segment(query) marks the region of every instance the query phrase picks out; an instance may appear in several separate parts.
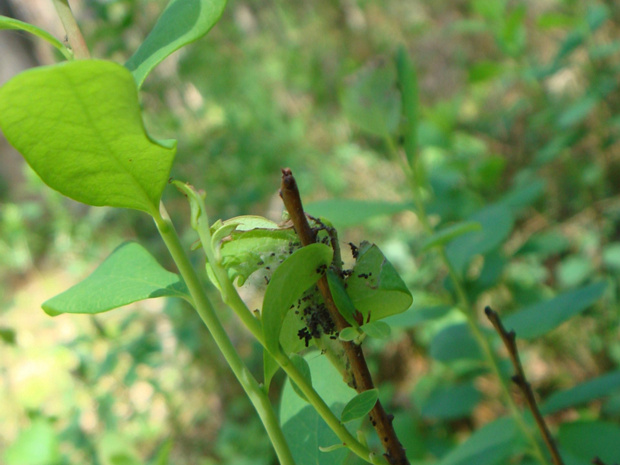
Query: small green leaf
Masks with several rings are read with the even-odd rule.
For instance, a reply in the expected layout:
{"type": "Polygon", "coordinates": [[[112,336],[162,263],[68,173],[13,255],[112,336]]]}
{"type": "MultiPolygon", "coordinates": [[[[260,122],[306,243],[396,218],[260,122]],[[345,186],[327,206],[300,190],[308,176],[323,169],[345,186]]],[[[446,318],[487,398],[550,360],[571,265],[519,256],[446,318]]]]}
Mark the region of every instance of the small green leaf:
{"type": "Polygon", "coordinates": [[[352,122],[371,134],[383,137],[394,133],[398,126],[400,118],[401,102],[395,86],[396,80],[396,74],[393,68],[386,63],[379,63],[368,66],[352,76],[342,95],[342,105],[347,116],[352,122]]]}
{"type": "Polygon", "coordinates": [[[97,60],[79,60],[25,71],[12,79],[0,89],[0,126],[6,137],[47,185],[70,198],[90,205],[131,208],[147,212],[153,216],[158,215],[159,202],[163,191],[167,184],[176,149],[176,141],[156,142],[147,135],[143,124],[136,86],[130,73],[123,67],[115,63],[97,60]]]}
{"type": "Polygon", "coordinates": [[[574,407],[599,398],[613,394],[620,391],[620,371],[615,371],[577,385],[572,388],[552,394],[541,407],[541,412],[545,415],[551,414],[569,407],[574,407]]]}
{"type": "Polygon", "coordinates": [[[511,417],[504,417],[487,424],[472,434],[468,439],[442,458],[436,465],[496,465],[505,464],[508,458],[514,454],[517,448],[521,449],[523,446],[520,432],[511,417]]]}
{"type": "Polygon", "coordinates": [[[69,60],[73,58],[72,52],[61,42],[46,31],[39,28],[31,24],[20,21],[16,19],[0,15],[0,30],[22,30],[30,33],[46,41],[61,52],[65,58],[69,60]]]}
{"type": "Polygon", "coordinates": [[[483,228],[479,222],[469,221],[458,223],[442,229],[436,232],[424,241],[421,250],[424,251],[434,247],[441,246],[464,234],[475,231],[479,231],[483,228]]]}
{"type": "Polygon", "coordinates": [[[139,88],[151,70],[172,53],[182,47],[204,36],[219,20],[228,0],[171,0],[153,28],[147,37],[125,65],[133,74],[139,88]]]}
{"type": "Polygon", "coordinates": [[[289,257],[276,269],[266,290],[263,303],[262,317],[263,329],[266,347],[270,352],[274,353],[278,350],[280,331],[286,314],[291,308],[302,293],[315,284],[324,273],[321,269],[322,266],[327,267],[331,262],[333,250],[324,244],[310,244],[298,250],[289,257]]]}
{"type": "MultiPolygon", "coordinates": [[[[292,363],[302,375],[308,384],[312,385],[312,378],[310,368],[307,361],[301,356],[297,354],[293,354],[289,357],[292,363]]],[[[307,401],[306,397],[298,386],[292,381],[292,387],[298,396],[305,401],[307,401]]]]}
{"type": "Polygon", "coordinates": [[[158,297],[173,297],[188,298],[188,293],[183,282],[177,274],[169,272],[160,266],[152,255],[140,245],[134,242],[130,242],[121,245],[89,276],[84,280],[66,291],[44,302],[42,306],[45,312],[52,316],[64,313],[79,313],[94,314],[103,312],[138,301],[158,297]]]}
{"type": "Polygon", "coordinates": [[[315,217],[323,217],[328,218],[334,222],[338,229],[358,225],[363,223],[369,219],[378,216],[392,215],[404,211],[411,209],[411,203],[405,202],[397,202],[364,201],[349,199],[331,199],[315,202],[305,205],[306,212],[315,217]]]}
{"type": "Polygon", "coordinates": [[[357,328],[358,324],[354,317],[356,309],[339,277],[331,269],[327,271],[327,277],[329,288],[335,303],[340,313],[350,325],[357,328]]]}
{"type": "Polygon", "coordinates": [[[413,298],[407,287],[393,266],[385,257],[377,246],[364,241],[359,247],[357,260],[351,275],[347,280],[347,291],[356,309],[364,315],[364,321],[366,322],[370,313],[370,321],[376,321],[391,315],[406,311],[411,305],[413,298]]]}
{"type": "Polygon", "coordinates": [[[348,402],[342,411],[341,420],[344,423],[365,417],[374,407],[378,399],[378,389],[371,389],[360,393],[348,402]]]}
{"type": "Polygon", "coordinates": [[[405,47],[401,45],[398,49],[396,60],[398,79],[401,96],[401,102],[404,120],[403,124],[404,128],[404,148],[410,166],[414,166],[416,162],[417,143],[417,133],[419,97],[417,73],[405,47]]]}
{"type": "Polygon", "coordinates": [[[361,328],[362,331],[370,337],[377,339],[386,339],[390,337],[391,331],[390,325],[382,321],[376,321],[370,323],[364,324],[361,328]]]}
{"type": "Polygon", "coordinates": [[[572,291],[566,292],[552,299],[534,304],[508,316],[503,322],[507,330],[514,330],[517,336],[526,339],[532,339],[540,336],[552,330],[573,316],[586,309],[602,296],[607,286],[606,282],[597,282],[572,291]]]}
{"type": "Polygon", "coordinates": [[[352,341],[359,337],[361,334],[359,330],[354,327],[345,327],[340,331],[339,335],[339,339],[343,341],[352,341]]]}

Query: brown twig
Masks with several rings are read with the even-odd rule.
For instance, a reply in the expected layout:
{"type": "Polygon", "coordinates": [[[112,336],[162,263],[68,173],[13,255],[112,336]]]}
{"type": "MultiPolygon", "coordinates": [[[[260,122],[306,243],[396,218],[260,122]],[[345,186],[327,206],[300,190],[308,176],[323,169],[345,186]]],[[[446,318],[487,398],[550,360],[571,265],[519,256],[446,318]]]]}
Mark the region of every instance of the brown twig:
{"type": "Polygon", "coordinates": [[[524,371],[521,363],[516,344],[516,336],[514,331],[506,331],[500,319],[498,314],[489,307],[485,307],[485,314],[500,336],[504,344],[507,349],[512,363],[515,369],[516,373],[511,379],[519,388],[522,392],[531,411],[545,443],[550,452],[554,465],[564,465],[558,450],[538,407],[535,397],[530,384],[526,379],[524,371]]]}
{"type": "MultiPolygon", "coordinates": [[[[293,223],[294,227],[304,246],[314,243],[317,236],[310,226],[304,211],[300,195],[294,176],[289,168],[284,168],[282,172],[282,180],[280,194],[293,223]]],[[[371,422],[383,444],[385,451],[385,457],[391,465],[410,465],[404,449],[397,437],[392,424],[393,416],[386,413],[381,403],[377,401],[369,416],[371,422]]],[[[349,364],[353,380],[353,386],[358,393],[375,388],[361,347],[353,342],[341,341],[345,353],[349,364]]],[[[335,304],[325,274],[318,282],[318,287],[323,297],[331,317],[339,331],[350,326],[338,310],[335,304]]]]}

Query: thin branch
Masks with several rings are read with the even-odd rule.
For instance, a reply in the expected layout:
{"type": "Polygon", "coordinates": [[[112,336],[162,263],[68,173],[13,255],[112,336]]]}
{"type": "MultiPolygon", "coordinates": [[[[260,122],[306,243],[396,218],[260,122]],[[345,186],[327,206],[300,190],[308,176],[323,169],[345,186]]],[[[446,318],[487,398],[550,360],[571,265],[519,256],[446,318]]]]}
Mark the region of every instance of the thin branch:
{"type": "MultiPolygon", "coordinates": [[[[280,194],[293,223],[294,227],[304,246],[314,243],[317,236],[310,226],[304,211],[300,195],[294,176],[289,168],[284,168],[282,172],[282,180],[280,194]]],[[[410,465],[404,449],[397,437],[392,424],[393,416],[386,413],[381,403],[378,400],[369,416],[371,422],[383,444],[386,458],[391,465],[410,465]]],[[[375,388],[362,350],[360,346],[352,342],[341,341],[344,350],[348,361],[353,379],[353,386],[358,393],[375,388]]],[[[327,280],[326,276],[322,276],[318,283],[318,287],[323,297],[331,317],[339,331],[350,326],[338,310],[334,302],[327,280]]]]}
{"type": "Polygon", "coordinates": [[[565,465],[561,457],[544,419],[540,412],[533,392],[530,384],[526,379],[524,371],[521,363],[516,344],[516,336],[514,331],[507,332],[502,323],[497,312],[493,311],[490,307],[485,307],[485,314],[500,336],[504,344],[507,349],[512,363],[515,369],[516,373],[511,379],[521,390],[532,413],[546,445],[551,455],[554,465],[565,465]]]}

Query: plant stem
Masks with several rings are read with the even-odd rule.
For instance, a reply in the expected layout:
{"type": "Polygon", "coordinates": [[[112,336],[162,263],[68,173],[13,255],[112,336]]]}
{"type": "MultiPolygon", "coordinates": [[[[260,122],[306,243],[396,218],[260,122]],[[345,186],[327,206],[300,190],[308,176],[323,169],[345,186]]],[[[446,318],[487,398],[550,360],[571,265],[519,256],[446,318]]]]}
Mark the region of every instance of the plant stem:
{"type": "MultiPolygon", "coordinates": [[[[538,442],[525,421],[510,392],[509,386],[501,372],[498,359],[487,338],[481,329],[477,321],[475,312],[468,298],[461,278],[447,256],[445,246],[439,245],[437,249],[453,284],[456,295],[456,304],[466,318],[469,327],[478,344],[482,350],[488,365],[499,381],[504,399],[513,417],[532,446],[533,452],[541,464],[548,465],[548,462],[538,442]]],[[[408,165],[401,156],[391,136],[386,135],[384,139],[391,157],[401,168],[406,176],[412,195],[415,207],[415,213],[427,234],[433,234],[433,229],[427,216],[421,192],[416,179],[415,164],[408,165]]]]}
{"type": "Polygon", "coordinates": [[[71,10],[68,0],[52,0],[55,8],[67,35],[67,39],[72,49],[75,59],[90,59],[90,53],[83,36],[71,10]]]}
{"type": "MultiPolygon", "coordinates": [[[[208,217],[202,196],[191,186],[175,180],[174,185],[189,198],[191,209],[191,225],[198,233],[208,262],[215,276],[224,301],[240,318],[260,343],[265,347],[263,333],[259,321],[255,318],[239,295],[225,270],[216,259],[212,244],[208,217]]],[[[370,450],[354,438],[334,414],[329,407],[293,364],[288,356],[281,349],[276,353],[271,355],[295,384],[301,389],[309,402],[344,444],[353,452],[365,461],[377,465],[385,465],[385,461],[380,457],[374,457],[370,450]]]]}
{"type": "Polygon", "coordinates": [[[281,465],[294,465],[295,463],[267,394],[262,388],[246,366],[234,347],[216,314],[214,309],[204,290],[196,273],[191,265],[163,203],[160,208],[161,213],[154,217],[155,223],[183,278],[193,299],[195,309],[211,334],[215,342],[255,408],[269,436],[281,465]]]}

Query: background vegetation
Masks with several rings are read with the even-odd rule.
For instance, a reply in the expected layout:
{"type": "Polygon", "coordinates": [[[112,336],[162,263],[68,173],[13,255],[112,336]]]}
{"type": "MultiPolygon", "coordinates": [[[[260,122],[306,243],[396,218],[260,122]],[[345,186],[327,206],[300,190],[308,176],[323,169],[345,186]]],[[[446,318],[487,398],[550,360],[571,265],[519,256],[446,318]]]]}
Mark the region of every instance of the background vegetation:
{"type": "MultiPolygon", "coordinates": [[[[503,315],[559,293],[601,280],[608,284],[603,298],[560,328],[521,346],[527,373],[541,399],[585,380],[607,374],[617,377],[620,361],[618,278],[620,271],[620,91],[620,7],[615,2],[577,1],[518,2],[477,0],[421,2],[355,0],[299,2],[246,0],[230,3],[221,21],[207,37],[168,59],[146,82],[142,95],[151,134],[180,139],[173,175],[205,189],[213,219],[252,213],[278,218],[282,207],[276,193],[282,166],[293,168],[306,200],[345,199],[390,202],[382,211],[402,211],[411,200],[405,179],[395,165],[384,140],[351,123],[356,117],[346,98],[378,74],[387,87],[373,84],[370,95],[391,91],[394,53],[404,43],[418,69],[421,104],[418,135],[421,161],[428,173],[430,219],[444,224],[471,217],[485,207],[496,206],[494,235],[475,251],[477,257],[463,270],[469,298],[481,312],[489,304],[503,315]]],[[[10,465],[113,464],[155,463],[170,451],[170,464],[273,464],[274,456],[258,419],[194,313],[177,301],[153,301],[95,317],[64,315],[51,320],[39,308],[40,303],[83,277],[123,239],[138,238],[166,264],[167,258],[151,224],[134,212],[83,207],[50,192],[23,166],[24,182],[16,184],[5,176],[0,191],[0,354],[0,462],[10,465]]],[[[358,224],[332,205],[336,212],[332,220],[351,225],[340,232],[343,243],[368,239],[378,243],[414,291],[414,309],[392,319],[393,339],[367,347],[384,401],[395,416],[411,460],[433,464],[480,427],[505,414],[496,380],[481,369],[475,354],[463,356],[453,344],[443,351],[441,333],[461,318],[446,305],[446,272],[436,253],[421,250],[425,236],[414,214],[405,212],[373,217],[358,224]]],[[[150,29],[165,2],[141,0],[89,1],[81,2],[80,15],[93,55],[124,62],[150,29]]],[[[590,421],[612,438],[620,438],[620,385],[609,397],[553,414],[549,423],[569,454],[580,464],[603,452],[592,438],[585,452],[567,449],[578,425],[590,421]]],[[[222,314],[240,349],[260,371],[261,352],[231,317],[222,314]]],[[[189,217],[183,200],[170,189],[168,201],[179,225],[189,217]]],[[[281,377],[271,393],[277,398],[281,377]]]]}

